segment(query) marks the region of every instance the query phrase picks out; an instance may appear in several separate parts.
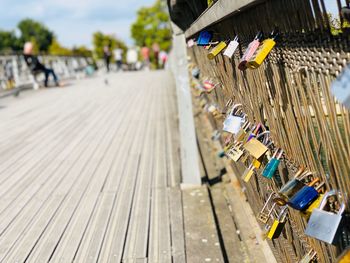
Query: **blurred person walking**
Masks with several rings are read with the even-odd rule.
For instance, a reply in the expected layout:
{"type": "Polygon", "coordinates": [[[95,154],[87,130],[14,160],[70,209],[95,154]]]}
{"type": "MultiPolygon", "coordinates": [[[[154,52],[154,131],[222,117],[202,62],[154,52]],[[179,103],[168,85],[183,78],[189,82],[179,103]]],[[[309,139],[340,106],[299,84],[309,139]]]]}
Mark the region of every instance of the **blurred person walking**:
{"type": "Polygon", "coordinates": [[[127,54],[126,58],[129,69],[130,70],[136,70],[136,64],[138,61],[138,53],[135,48],[129,48],[127,52],[127,54]]]}
{"type": "Polygon", "coordinates": [[[141,49],[141,54],[143,61],[143,66],[145,69],[149,69],[150,63],[150,49],[146,46],[144,45],[141,49]]]}
{"type": "Polygon", "coordinates": [[[153,43],[152,47],[154,58],[154,60],[156,68],[157,70],[159,67],[159,54],[160,48],[158,43],[153,43]]]}
{"type": "Polygon", "coordinates": [[[160,50],[159,57],[161,65],[161,68],[164,69],[167,61],[168,60],[168,56],[167,52],[166,52],[162,50],[161,52],[160,50]]]}
{"type": "Polygon", "coordinates": [[[23,52],[25,61],[30,70],[33,75],[35,75],[42,72],[45,74],[45,78],[44,83],[45,87],[48,87],[48,83],[49,77],[51,74],[53,78],[56,86],[61,86],[57,77],[53,69],[45,67],[40,61],[39,61],[37,56],[33,55],[33,44],[30,42],[26,42],[24,46],[23,52]]]}
{"type": "Polygon", "coordinates": [[[123,54],[123,50],[120,48],[116,48],[114,51],[114,56],[116,63],[116,70],[118,71],[122,69],[122,64],[123,54]]]}
{"type": "Polygon", "coordinates": [[[110,46],[106,45],[105,45],[103,49],[103,50],[105,65],[108,73],[110,70],[110,62],[111,58],[112,54],[111,56],[110,46]]]}

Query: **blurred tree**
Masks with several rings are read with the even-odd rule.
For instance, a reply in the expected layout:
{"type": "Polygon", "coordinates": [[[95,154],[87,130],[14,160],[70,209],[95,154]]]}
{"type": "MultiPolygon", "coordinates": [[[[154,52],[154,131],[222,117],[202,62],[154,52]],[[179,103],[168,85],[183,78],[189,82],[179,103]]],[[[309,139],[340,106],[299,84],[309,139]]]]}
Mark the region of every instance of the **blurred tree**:
{"type": "Polygon", "coordinates": [[[48,51],[50,55],[57,55],[68,56],[72,55],[72,50],[71,50],[68,48],[64,47],[58,42],[56,38],[54,38],[50,46],[49,47],[48,51]]]}
{"type": "Polygon", "coordinates": [[[111,51],[112,51],[117,48],[123,49],[124,57],[127,50],[127,47],[125,43],[114,36],[112,35],[103,34],[102,32],[95,32],[93,35],[94,54],[95,54],[98,59],[104,58],[103,57],[103,47],[107,45],[108,46],[109,46],[111,51]]]}
{"type": "Polygon", "coordinates": [[[342,26],[339,18],[334,16],[333,14],[329,13],[328,14],[328,18],[330,26],[331,34],[336,36],[337,35],[343,32],[342,28],[350,28],[350,23],[346,20],[344,20],[342,26]]]}
{"type": "Polygon", "coordinates": [[[131,29],[131,33],[132,37],[135,41],[136,45],[141,46],[146,46],[151,48],[153,43],[158,43],[161,50],[169,51],[171,44],[171,33],[168,13],[165,1],[160,0],[156,0],[155,4],[150,7],[144,7],[138,10],[137,15],[136,21],[132,24],[131,29]]]}
{"type": "Polygon", "coordinates": [[[22,50],[21,49],[22,47],[21,46],[18,39],[15,34],[14,31],[6,31],[0,30],[0,51],[3,53],[9,52],[10,53],[14,51],[22,50]]]}
{"type": "Polygon", "coordinates": [[[21,35],[20,40],[22,45],[27,41],[33,40],[34,38],[36,42],[40,51],[48,51],[48,50],[54,39],[54,33],[47,28],[46,26],[41,23],[31,19],[25,19],[21,21],[20,21],[18,25],[19,31],[20,29],[21,35]]]}
{"type": "Polygon", "coordinates": [[[72,48],[72,55],[77,56],[93,57],[92,56],[92,51],[86,47],[84,46],[76,46],[72,48]]]}

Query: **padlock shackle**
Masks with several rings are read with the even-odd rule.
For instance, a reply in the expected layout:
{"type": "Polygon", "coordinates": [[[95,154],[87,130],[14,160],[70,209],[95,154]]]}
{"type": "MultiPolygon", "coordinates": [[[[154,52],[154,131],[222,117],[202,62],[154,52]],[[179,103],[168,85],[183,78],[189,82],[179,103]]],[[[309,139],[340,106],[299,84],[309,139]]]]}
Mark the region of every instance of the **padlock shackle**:
{"type": "Polygon", "coordinates": [[[296,179],[300,176],[302,175],[305,170],[305,167],[303,166],[302,165],[296,173],[295,172],[294,178],[296,178],[296,179]]]}
{"type": "MultiPolygon", "coordinates": [[[[323,197],[318,209],[323,210],[328,201],[328,198],[332,196],[336,196],[338,197],[338,201],[340,202],[339,197],[340,196],[342,195],[341,191],[337,190],[331,190],[324,194],[324,197],[323,197]]],[[[345,204],[346,203],[342,202],[339,210],[337,214],[340,215],[342,215],[345,210],[345,204]]]]}
{"type": "Polygon", "coordinates": [[[313,180],[309,183],[308,182],[308,186],[313,187],[316,183],[320,181],[320,179],[318,178],[316,178],[313,180]]]}
{"type": "Polygon", "coordinates": [[[277,219],[280,221],[284,221],[286,216],[287,216],[288,212],[288,205],[286,205],[282,207],[277,219]]]}
{"type": "Polygon", "coordinates": [[[277,155],[275,156],[277,156],[277,160],[280,160],[284,152],[282,148],[278,148],[277,151],[277,153],[279,149],[280,153],[277,155]]]}
{"type": "Polygon", "coordinates": [[[226,102],[225,107],[229,107],[233,105],[233,99],[231,98],[226,102]]]}
{"type": "Polygon", "coordinates": [[[232,115],[236,112],[237,108],[242,106],[242,104],[234,104],[233,107],[232,106],[230,113],[229,111],[229,115],[232,115]]]}

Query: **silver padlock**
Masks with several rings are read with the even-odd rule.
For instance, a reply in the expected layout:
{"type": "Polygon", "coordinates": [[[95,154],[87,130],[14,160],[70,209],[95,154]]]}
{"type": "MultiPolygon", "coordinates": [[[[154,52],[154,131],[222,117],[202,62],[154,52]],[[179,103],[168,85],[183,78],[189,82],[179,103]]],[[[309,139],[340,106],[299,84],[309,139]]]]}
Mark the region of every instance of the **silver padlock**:
{"type": "Polygon", "coordinates": [[[345,209],[345,204],[343,201],[341,204],[338,213],[329,212],[324,210],[329,198],[332,196],[337,196],[340,203],[341,192],[337,190],[333,190],[326,193],[323,198],[320,204],[319,208],[315,208],[312,213],[305,231],[305,234],[309,236],[330,244],[334,244],[337,243],[341,228],[340,226],[342,222],[342,215],[345,209]]]}
{"type": "Polygon", "coordinates": [[[344,69],[341,74],[337,77],[337,79],[332,82],[331,87],[331,92],[336,99],[343,105],[348,109],[350,109],[350,64],[344,68],[344,69]]]}
{"type": "Polygon", "coordinates": [[[239,115],[238,108],[243,105],[240,104],[237,104],[233,106],[231,110],[228,114],[223,124],[223,131],[236,135],[240,130],[245,121],[245,116],[242,116],[240,113],[239,115]]]}

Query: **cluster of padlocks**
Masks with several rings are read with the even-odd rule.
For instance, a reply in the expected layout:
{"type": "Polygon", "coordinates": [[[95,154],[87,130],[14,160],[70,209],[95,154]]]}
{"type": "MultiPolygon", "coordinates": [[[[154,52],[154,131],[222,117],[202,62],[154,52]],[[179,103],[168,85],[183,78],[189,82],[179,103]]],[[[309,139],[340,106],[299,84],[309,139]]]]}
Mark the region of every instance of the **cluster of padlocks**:
{"type": "MultiPolygon", "coordinates": [[[[345,210],[344,198],[347,197],[341,191],[334,189],[328,191],[325,183],[317,174],[303,167],[299,167],[293,178],[287,182],[280,188],[278,192],[271,192],[261,210],[257,216],[258,220],[265,225],[265,230],[264,237],[271,240],[279,238],[287,221],[290,208],[297,211],[308,220],[305,232],[306,235],[326,243],[336,245],[339,239],[342,230],[343,218],[343,214],[345,210]]],[[[261,123],[250,123],[242,109],[242,104],[235,104],[230,99],[222,111],[217,105],[204,105],[204,100],[202,106],[209,112],[216,116],[222,114],[226,115],[221,133],[224,137],[225,148],[222,154],[234,162],[241,162],[247,167],[242,175],[242,181],[248,184],[253,174],[257,174],[267,180],[272,180],[278,173],[279,164],[283,158],[287,162],[287,157],[283,149],[276,147],[267,128],[261,123]],[[266,161],[267,159],[267,163],[263,169],[260,169],[266,161]]],[[[316,252],[311,250],[305,256],[302,262],[308,262],[316,256],[316,252]]]]}
{"type": "MultiPolygon", "coordinates": [[[[346,194],[336,189],[329,189],[327,184],[320,176],[304,167],[297,167],[294,177],[283,185],[277,192],[271,192],[257,217],[259,221],[265,225],[265,232],[264,237],[272,240],[280,237],[288,218],[290,209],[296,210],[308,221],[304,233],[310,237],[329,244],[336,245],[339,241],[343,229],[346,194]]],[[[280,163],[282,159],[288,160],[285,151],[274,144],[267,127],[262,123],[250,123],[241,104],[235,104],[231,98],[226,104],[224,109],[220,110],[218,106],[214,104],[209,105],[203,100],[202,107],[215,116],[223,114],[225,118],[222,130],[224,137],[224,150],[219,156],[226,156],[234,162],[242,162],[246,167],[241,179],[247,184],[253,175],[257,174],[266,180],[272,180],[278,173],[280,163]],[[266,163],[265,167],[261,166],[266,163]]],[[[239,70],[256,69],[261,65],[276,44],[275,40],[279,32],[273,31],[268,39],[263,40],[263,33],[259,32],[254,39],[248,46],[240,60],[238,66],[239,70]]],[[[238,35],[232,40],[212,42],[213,33],[208,31],[202,31],[197,40],[192,39],[187,42],[188,47],[201,46],[209,50],[208,58],[212,59],[222,52],[224,56],[232,58],[239,45],[238,35]]],[[[330,87],[333,94],[345,107],[350,108],[350,66],[347,66],[330,87]]],[[[222,84],[207,78],[195,86],[200,95],[201,92],[209,93],[222,84]]],[[[301,262],[309,262],[317,256],[315,250],[311,250],[304,257],[301,262]]],[[[195,79],[199,79],[199,69],[195,67],[192,70],[192,75],[195,79]]]]}
{"type": "MultiPolygon", "coordinates": [[[[264,40],[264,36],[263,32],[259,31],[256,36],[249,44],[243,55],[240,60],[238,68],[243,71],[247,69],[255,69],[259,67],[263,62],[276,44],[275,41],[279,34],[277,30],[271,32],[269,37],[264,40]]],[[[223,55],[231,59],[236,51],[239,45],[238,39],[239,40],[238,36],[235,36],[233,40],[216,41],[212,41],[214,34],[209,31],[201,31],[197,40],[192,39],[188,41],[188,47],[192,47],[193,45],[202,46],[209,51],[208,56],[209,59],[213,59],[219,54],[223,51],[223,55]]]]}
{"type": "MultiPolygon", "coordinates": [[[[279,35],[278,30],[276,29],[270,33],[269,37],[265,39],[262,31],[259,31],[253,40],[249,44],[241,57],[237,68],[242,71],[249,69],[256,69],[261,66],[264,61],[276,45],[276,39],[279,35]]],[[[201,31],[197,39],[192,39],[188,40],[187,45],[189,47],[193,47],[194,45],[201,46],[208,50],[209,50],[208,57],[209,59],[213,59],[223,51],[223,55],[231,59],[239,46],[239,37],[235,36],[233,40],[213,41],[214,33],[210,31],[205,30],[201,31]]],[[[332,93],[339,102],[349,109],[350,109],[350,65],[348,65],[339,76],[336,81],[333,82],[331,89],[332,93]]],[[[203,89],[208,92],[210,92],[220,84],[215,84],[208,80],[203,84],[203,89]]]]}

